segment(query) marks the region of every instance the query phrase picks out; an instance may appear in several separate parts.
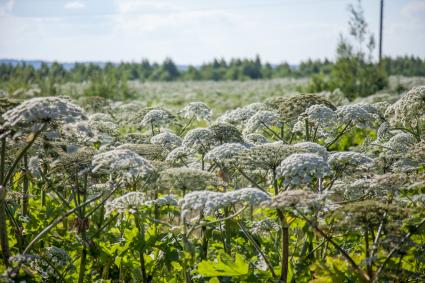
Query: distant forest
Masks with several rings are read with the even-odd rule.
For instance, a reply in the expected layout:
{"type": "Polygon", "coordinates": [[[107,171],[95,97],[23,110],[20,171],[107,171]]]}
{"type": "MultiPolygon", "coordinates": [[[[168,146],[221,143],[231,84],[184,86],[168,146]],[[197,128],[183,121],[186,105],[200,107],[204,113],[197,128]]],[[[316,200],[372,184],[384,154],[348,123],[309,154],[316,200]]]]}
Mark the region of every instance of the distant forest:
{"type": "MultiPolygon", "coordinates": [[[[139,63],[121,63],[117,64],[107,63],[102,66],[95,63],[77,63],[71,68],[65,68],[62,64],[55,62],[51,64],[43,63],[38,69],[29,64],[21,63],[16,65],[0,63],[0,84],[25,85],[39,82],[47,79],[51,82],[58,83],[73,82],[96,81],[104,79],[110,79],[122,81],[128,80],[151,81],[188,81],[211,80],[215,81],[230,80],[249,80],[294,77],[294,78],[307,77],[317,74],[330,74],[334,62],[327,60],[307,60],[296,66],[292,66],[286,62],[275,66],[265,62],[264,64],[258,56],[254,59],[233,59],[229,61],[222,59],[217,59],[197,67],[189,66],[183,69],[178,67],[170,58],[159,64],[143,60],[139,63]]],[[[388,57],[382,59],[382,67],[386,75],[419,76],[425,76],[425,59],[410,56],[392,58],[388,57]]]]}

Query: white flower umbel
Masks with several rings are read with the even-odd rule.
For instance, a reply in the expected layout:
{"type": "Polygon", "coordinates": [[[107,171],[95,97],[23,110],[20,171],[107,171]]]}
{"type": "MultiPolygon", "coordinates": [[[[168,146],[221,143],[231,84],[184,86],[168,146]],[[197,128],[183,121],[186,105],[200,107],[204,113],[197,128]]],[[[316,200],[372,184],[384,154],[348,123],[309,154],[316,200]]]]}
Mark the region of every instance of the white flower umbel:
{"type": "Polygon", "coordinates": [[[59,281],[62,275],[58,272],[71,272],[75,268],[73,264],[72,259],[63,249],[56,247],[52,246],[41,249],[41,256],[34,257],[30,267],[39,272],[45,281],[59,281]]]}
{"type": "Polygon", "coordinates": [[[111,115],[104,113],[94,113],[89,116],[89,120],[93,121],[110,122],[114,122],[114,120],[111,115]]]}
{"type": "Polygon", "coordinates": [[[180,146],[182,144],[182,140],[180,137],[173,133],[167,131],[156,135],[151,138],[151,143],[154,144],[158,144],[163,146],[169,150],[171,150],[175,148],[180,146]]]}
{"type": "Polygon", "coordinates": [[[351,170],[351,171],[355,170],[359,170],[363,169],[368,168],[373,164],[373,160],[366,155],[362,153],[355,152],[349,151],[344,152],[336,152],[331,154],[328,159],[328,163],[332,170],[336,172],[351,170]]]}
{"type": "Polygon", "coordinates": [[[292,146],[297,149],[299,149],[302,151],[316,154],[320,156],[324,159],[326,160],[328,157],[328,153],[327,149],[323,146],[319,144],[312,142],[300,142],[302,143],[293,144],[292,146]]]}
{"type": "Polygon", "coordinates": [[[181,166],[188,165],[190,162],[190,158],[195,152],[196,151],[192,149],[184,146],[180,146],[172,150],[167,156],[165,160],[170,163],[177,166],[181,166]]]}
{"type": "Polygon", "coordinates": [[[105,205],[105,212],[106,216],[110,215],[112,212],[116,212],[119,214],[126,212],[129,212],[133,214],[138,211],[141,207],[145,206],[147,199],[145,194],[140,192],[130,192],[111,201],[107,201],[105,205]]]}
{"type": "Polygon", "coordinates": [[[271,197],[267,193],[255,188],[243,188],[234,191],[223,193],[208,191],[197,191],[186,194],[184,198],[179,201],[182,211],[182,215],[184,218],[188,211],[201,211],[209,214],[219,209],[236,205],[247,205],[258,206],[271,202],[271,197]]]}
{"type": "Polygon", "coordinates": [[[399,132],[388,140],[389,141],[384,144],[385,147],[390,149],[396,152],[406,152],[414,145],[415,145],[416,141],[415,137],[411,134],[409,133],[399,132]]]}
{"type": "Polygon", "coordinates": [[[322,178],[330,174],[330,170],[329,167],[323,158],[318,155],[310,153],[296,153],[291,155],[282,161],[280,165],[277,169],[277,177],[282,178],[284,184],[289,184],[293,185],[306,184],[310,183],[314,178],[322,178]]]}
{"type": "Polygon", "coordinates": [[[38,98],[34,98],[27,100],[6,112],[2,115],[3,123],[2,128],[9,129],[22,130],[22,128],[32,127],[32,131],[38,131],[43,124],[48,124],[52,122],[59,122],[72,123],[86,118],[82,109],[71,102],[67,99],[59,97],[40,97],[38,98]]]}
{"type": "Polygon", "coordinates": [[[225,164],[232,160],[238,153],[242,151],[247,149],[247,147],[241,144],[235,143],[228,143],[221,145],[214,148],[208,152],[205,156],[205,160],[211,162],[215,162],[225,164]]]}
{"type": "Polygon", "coordinates": [[[389,119],[390,125],[397,127],[412,128],[416,128],[418,124],[425,123],[425,86],[419,86],[412,89],[406,94],[400,98],[397,102],[388,107],[385,114],[389,119]]]}
{"type": "Polygon", "coordinates": [[[247,108],[237,108],[233,110],[231,110],[226,112],[217,119],[217,122],[222,123],[228,123],[236,125],[238,125],[246,121],[252,117],[257,111],[253,109],[247,108]]]}
{"type": "Polygon", "coordinates": [[[261,205],[267,203],[271,200],[271,198],[268,194],[261,190],[256,188],[242,188],[234,191],[232,191],[224,193],[225,197],[230,205],[241,204],[247,204],[255,206],[261,205]]]}
{"type": "Polygon", "coordinates": [[[147,127],[151,127],[149,126],[155,127],[159,127],[163,125],[166,125],[171,122],[171,117],[170,113],[164,110],[158,109],[153,109],[148,112],[143,118],[141,122],[141,125],[147,127]]]}
{"type": "Polygon", "coordinates": [[[310,123],[314,124],[315,127],[320,127],[322,128],[331,127],[335,124],[337,115],[336,114],[332,109],[324,105],[320,104],[311,106],[302,114],[300,115],[305,116],[305,117],[310,123]]]}
{"type": "Polygon", "coordinates": [[[118,175],[130,180],[153,173],[155,169],[150,163],[150,162],[145,159],[131,150],[123,149],[115,149],[113,150],[96,154],[93,158],[92,165],[93,169],[92,170],[93,173],[100,173],[118,175]]]}
{"type": "Polygon", "coordinates": [[[186,194],[184,198],[179,200],[179,205],[181,206],[182,214],[182,218],[185,218],[186,214],[190,211],[204,211],[208,213],[217,209],[221,207],[224,202],[223,193],[208,191],[197,191],[186,194]]]}
{"type": "Polygon", "coordinates": [[[246,134],[255,132],[263,129],[267,127],[271,127],[276,126],[280,127],[282,122],[278,119],[281,117],[277,114],[273,112],[269,111],[259,111],[246,122],[245,128],[243,132],[246,134]]]}
{"type": "Polygon", "coordinates": [[[148,206],[150,206],[154,205],[158,207],[167,206],[177,206],[178,202],[178,201],[174,195],[168,195],[161,197],[154,200],[151,200],[144,203],[148,206]]]}
{"type": "Polygon", "coordinates": [[[265,218],[265,219],[255,222],[253,224],[250,230],[251,233],[258,235],[266,235],[273,232],[277,232],[281,229],[280,228],[279,224],[275,221],[269,218],[265,218]]]}
{"type": "Polygon", "coordinates": [[[209,150],[210,146],[214,144],[215,144],[214,136],[213,132],[209,129],[205,128],[197,128],[189,131],[185,136],[182,145],[188,148],[192,148],[200,152],[204,153],[209,150]]]}
{"type": "Polygon", "coordinates": [[[273,198],[271,202],[271,207],[280,208],[287,208],[294,207],[298,209],[303,209],[312,207],[317,206],[323,196],[310,191],[302,190],[286,190],[273,198]]]}
{"type": "Polygon", "coordinates": [[[244,135],[243,138],[246,143],[248,143],[256,145],[265,144],[269,142],[266,137],[260,134],[255,133],[251,133],[251,134],[244,135]]]}
{"type": "Polygon", "coordinates": [[[185,118],[188,119],[192,119],[194,118],[198,120],[209,120],[211,119],[212,111],[205,103],[201,102],[191,102],[182,109],[179,113],[181,115],[185,118]]]}
{"type": "Polygon", "coordinates": [[[337,108],[336,113],[338,119],[340,123],[354,125],[358,127],[364,127],[368,126],[375,121],[376,117],[374,115],[367,111],[366,107],[362,104],[355,104],[351,105],[345,105],[337,108]]]}
{"type": "Polygon", "coordinates": [[[73,143],[84,144],[93,142],[98,138],[94,130],[87,121],[77,121],[79,122],[65,124],[61,129],[61,134],[64,139],[68,142],[73,143]]]}
{"type": "Polygon", "coordinates": [[[276,142],[272,143],[268,143],[254,146],[246,150],[241,152],[236,157],[238,166],[253,171],[260,169],[267,170],[275,170],[279,165],[282,161],[290,155],[298,151],[291,145],[287,145],[280,142],[276,142]]]}

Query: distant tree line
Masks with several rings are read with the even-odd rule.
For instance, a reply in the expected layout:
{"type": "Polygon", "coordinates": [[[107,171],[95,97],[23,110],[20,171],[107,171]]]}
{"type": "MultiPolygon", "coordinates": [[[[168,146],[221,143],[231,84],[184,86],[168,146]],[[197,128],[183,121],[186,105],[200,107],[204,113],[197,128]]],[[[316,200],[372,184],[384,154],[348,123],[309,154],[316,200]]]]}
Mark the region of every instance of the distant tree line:
{"type": "MultiPolygon", "coordinates": [[[[229,61],[222,59],[215,59],[198,67],[190,66],[181,70],[171,59],[166,59],[162,64],[154,63],[144,60],[139,63],[121,63],[117,64],[107,63],[103,66],[93,63],[77,63],[70,69],[66,69],[62,64],[55,62],[51,64],[43,63],[40,68],[36,68],[29,64],[22,63],[17,65],[5,64],[0,64],[0,79],[2,83],[36,83],[41,80],[50,80],[56,83],[92,81],[103,79],[153,81],[167,81],[188,80],[192,81],[205,80],[221,81],[226,80],[240,80],[282,78],[289,77],[309,77],[315,74],[329,74],[335,63],[328,60],[307,60],[296,66],[292,66],[285,62],[277,65],[272,65],[268,63],[262,63],[258,56],[254,59],[233,59],[229,61]]],[[[421,58],[412,56],[406,56],[393,58],[387,57],[383,59],[383,67],[387,75],[420,76],[425,76],[425,60],[421,58]]]]}
{"type": "MultiPolygon", "coordinates": [[[[58,85],[69,82],[79,83],[84,82],[89,83],[85,90],[83,95],[108,97],[117,99],[132,97],[132,91],[128,86],[127,81],[131,80],[148,81],[196,81],[209,80],[218,81],[270,79],[275,78],[290,78],[311,77],[313,82],[310,87],[305,90],[313,92],[338,88],[356,97],[360,92],[366,95],[379,89],[385,85],[380,82],[388,75],[419,76],[425,76],[425,60],[418,57],[408,56],[394,58],[386,57],[379,68],[379,76],[376,76],[376,72],[363,72],[365,69],[364,64],[358,64],[358,58],[351,55],[342,60],[338,57],[336,63],[329,60],[307,60],[296,66],[291,65],[285,62],[277,65],[262,62],[258,56],[254,59],[233,59],[229,61],[222,59],[217,59],[199,66],[178,67],[170,58],[159,64],[143,60],[139,63],[121,63],[117,64],[109,63],[102,65],[94,63],[77,63],[70,69],[57,62],[49,64],[43,62],[38,69],[30,64],[21,63],[17,64],[0,64],[0,88],[9,92],[13,92],[18,89],[32,87],[30,86],[36,84],[44,95],[57,95],[59,90],[58,85]],[[357,81],[364,77],[369,83],[361,83],[362,89],[357,89],[357,81]],[[359,65],[360,69],[352,68],[359,65]]],[[[369,63],[368,68],[372,70],[378,65],[369,63]]]]}

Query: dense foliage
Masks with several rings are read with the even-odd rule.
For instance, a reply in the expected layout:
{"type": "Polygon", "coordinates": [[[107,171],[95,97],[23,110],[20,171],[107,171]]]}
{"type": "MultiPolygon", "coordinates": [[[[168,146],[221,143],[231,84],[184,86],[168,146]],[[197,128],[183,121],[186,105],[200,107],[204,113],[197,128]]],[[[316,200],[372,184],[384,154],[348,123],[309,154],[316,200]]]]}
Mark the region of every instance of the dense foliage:
{"type": "Polygon", "coordinates": [[[203,102],[192,102],[178,109],[159,107],[143,107],[137,102],[119,103],[95,96],[73,101],[66,97],[29,97],[22,100],[10,95],[1,98],[0,157],[0,238],[1,250],[0,281],[9,282],[348,282],[404,282],[425,280],[424,240],[425,232],[425,86],[418,86],[399,96],[377,95],[352,104],[331,93],[305,94],[271,98],[216,114],[203,102]]]}

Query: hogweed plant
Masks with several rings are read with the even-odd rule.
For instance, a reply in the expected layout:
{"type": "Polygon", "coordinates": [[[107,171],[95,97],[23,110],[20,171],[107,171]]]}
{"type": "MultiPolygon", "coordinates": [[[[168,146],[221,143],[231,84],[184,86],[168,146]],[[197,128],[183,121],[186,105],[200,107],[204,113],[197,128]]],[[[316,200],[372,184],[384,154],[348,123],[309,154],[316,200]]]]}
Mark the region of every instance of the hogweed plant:
{"type": "Polygon", "coordinates": [[[332,94],[299,94],[270,99],[218,113],[203,102],[192,102],[182,106],[166,108],[146,108],[148,101],[126,103],[81,99],[82,107],[91,112],[89,116],[67,98],[48,97],[1,103],[0,214],[0,234],[1,250],[0,281],[9,282],[194,282],[404,282],[425,280],[424,246],[425,224],[425,128],[424,85],[412,89],[400,97],[384,95],[357,100],[351,104],[337,96],[338,91],[332,94]]]}

